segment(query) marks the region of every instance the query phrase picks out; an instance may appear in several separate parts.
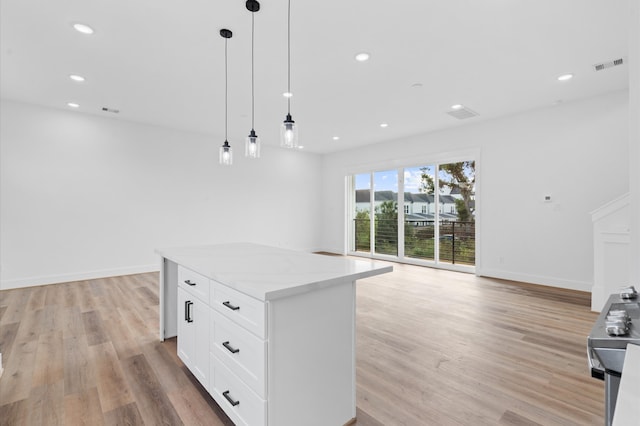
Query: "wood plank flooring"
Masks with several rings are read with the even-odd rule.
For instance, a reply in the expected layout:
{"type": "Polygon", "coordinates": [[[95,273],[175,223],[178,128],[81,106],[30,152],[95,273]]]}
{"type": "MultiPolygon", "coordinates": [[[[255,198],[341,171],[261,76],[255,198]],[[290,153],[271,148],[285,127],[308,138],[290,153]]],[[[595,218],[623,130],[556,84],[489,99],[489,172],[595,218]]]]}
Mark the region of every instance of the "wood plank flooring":
{"type": "MultiPolygon", "coordinates": [[[[586,337],[597,315],[589,311],[589,294],[509,282],[408,265],[394,264],[395,272],[357,282],[357,426],[404,425],[603,425],[603,382],[590,378],[585,351],[586,337]]],[[[232,424],[177,357],[175,339],[158,341],[158,274],[151,273],[20,289],[0,291],[0,346],[5,370],[0,380],[0,425],[228,425],[232,424]]]]}

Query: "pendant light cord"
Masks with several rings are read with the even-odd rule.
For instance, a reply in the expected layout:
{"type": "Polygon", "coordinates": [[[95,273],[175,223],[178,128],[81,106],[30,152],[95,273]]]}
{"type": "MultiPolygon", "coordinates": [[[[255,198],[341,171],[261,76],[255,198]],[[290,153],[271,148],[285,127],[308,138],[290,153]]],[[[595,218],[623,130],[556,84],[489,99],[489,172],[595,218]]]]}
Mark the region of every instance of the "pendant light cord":
{"type": "Polygon", "coordinates": [[[289,97],[287,98],[288,102],[288,113],[290,116],[290,104],[291,96],[290,83],[291,77],[290,79],[291,73],[291,44],[290,39],[291,39],[290,35],[291,31],[291,0],[289,0],[288,3],[288,89],[289,97]]]}
{"type": "Polygon", "coordinates": [[[251,17],[252,15],[252,20],[251,43],[251,71],[252,85],[251,89],[252,95],[252,131],[255,128],[254,123],[255,108],[254,83],[254,18],[255,12],[252,12],[251,17]]]}
{"type": "Polygon", "coordinates": [[[225,38],[225,141],[228,141],[227,129],[228,117],[227,105],[228,101],[228,78],[227,73],[228,75],[227,54],[227,46],[228,40],[229,39],[225,38]]]}

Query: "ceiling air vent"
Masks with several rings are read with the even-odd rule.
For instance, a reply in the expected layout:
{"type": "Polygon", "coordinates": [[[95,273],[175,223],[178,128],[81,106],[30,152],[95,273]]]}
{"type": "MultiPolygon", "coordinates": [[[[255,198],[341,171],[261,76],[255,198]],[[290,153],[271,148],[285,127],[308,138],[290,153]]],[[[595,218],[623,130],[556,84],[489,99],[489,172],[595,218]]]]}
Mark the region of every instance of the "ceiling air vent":
{"type": "Polygon", "coordinates": [[[102,111],[107,112],[113,113],[115,114],[119,113],[119,110],[105,107],[102,107],[102,111]]]}
{"type": "Polygon", "coordinates": [[[624,63],[624,58],[618,58],[620,59],[616,59],[609,61],[600,63],[593,65],[595,71],[600,71],[617,66],[625,64],[624,63]]]}
{"type": "Polygon", "coordinates": [[[459,119],[465,119],[473,117],[479,115],[476,112],[466,107],[461,107],[463,108],[453,109],[446,113],[453,117],[459,119]]]}

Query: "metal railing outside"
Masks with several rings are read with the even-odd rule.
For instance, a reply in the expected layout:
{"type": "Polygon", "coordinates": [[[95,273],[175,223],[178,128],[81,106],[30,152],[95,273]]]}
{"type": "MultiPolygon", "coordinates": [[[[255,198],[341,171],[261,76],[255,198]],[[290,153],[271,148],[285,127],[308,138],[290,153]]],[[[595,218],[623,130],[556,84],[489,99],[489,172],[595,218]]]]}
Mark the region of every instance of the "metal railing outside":
{"type": "MultiPolygon", "coordinates": [[[[439,222],[439,261],[454,264],[475,265],[475,222],[439,222]]],[[[404,247],[405,257],[429,260],[435,260],[435,221],[422,221],[418,223],[412,222],[405,222],[405,243],[404,247]]],[[[397,221],[389,219],[375,219],[375,253],[398,256],[398,238],[397,221]]],[[[370,219],[354,219],[355,243],[355,251],[370,252],[370,219]]]]}

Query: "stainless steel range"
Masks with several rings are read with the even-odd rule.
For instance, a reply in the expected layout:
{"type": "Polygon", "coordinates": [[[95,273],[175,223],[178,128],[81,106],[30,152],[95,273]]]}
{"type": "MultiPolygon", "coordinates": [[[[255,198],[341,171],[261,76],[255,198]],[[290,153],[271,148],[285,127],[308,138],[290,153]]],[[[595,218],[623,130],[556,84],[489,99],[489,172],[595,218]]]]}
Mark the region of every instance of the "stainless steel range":
{"type": "Polygon", "coordinates": [[[605,381],[605,425],[611,426],[624,362],[627,344],[633,344],[640,345],[640,303],[637,297],[637,293],[634,287],[629,287],[624,289],[618,294],[611,295],[601,312],[589,335],[587,349],[592,376],[605,381]]]}

